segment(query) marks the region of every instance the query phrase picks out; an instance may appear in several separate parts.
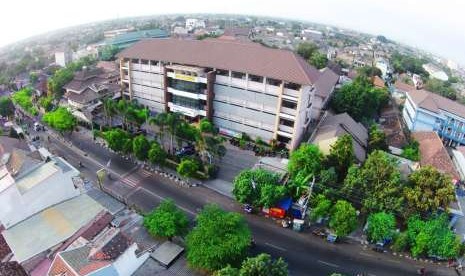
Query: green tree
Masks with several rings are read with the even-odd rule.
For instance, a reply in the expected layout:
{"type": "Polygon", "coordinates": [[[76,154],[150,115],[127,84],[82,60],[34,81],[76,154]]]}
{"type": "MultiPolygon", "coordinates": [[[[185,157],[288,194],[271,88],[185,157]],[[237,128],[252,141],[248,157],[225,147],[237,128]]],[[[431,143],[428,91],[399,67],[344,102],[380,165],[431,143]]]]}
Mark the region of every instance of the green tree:
{"type": "Polygon", "coordinates": [[[331,210],[331,214],[329,223],[329,227],[334,231],[337,236],[342,237],[346,236],[356,229],[357,225],[357,216],[356,209],[348,202],[344,200],[338,200],[331,210]]]}
{"type": "Polygon", "coordinates": [[[160,144],[155,141],[152,141],[150,148],[148,152],[148,157],[149,161],[153,164],[164,165],[167,157],[167,154],[160,145],[160,144]]]}
{"type": "Polygon", "coordinates": [[[8,117],[9,118],[13,116],[14,114],[15,109],[12,101],[9,97],[5,96],[1,96],[0,99],[0,115],[4,117],[8,117]]]}
{"type": "Polygon", "coordinates": [[[416,257],[423,255],[432,256],[438,256],[444,258],[453,258],[458,256],[460,247],[460,240],[449,228],[448,218],[446,214],[441,215],[425,221],[422,220],[417,216],[410,217],[407,223],[407,234],[412,255],[416,257]]]}
{"type": "Polygon", "coordinates": [[[315,207],[311,210],[310,219],[313,221],[319,220],[317,219],[322,218],[329,216],[331,210],[332,204],[332,202],[323,195],[319,194],[315,199],[316,205],[315,203],[315,207]]]}
{"type": "Polygon", "coordinates": [[[272,276],[288,276],[288,266],[286,262],[281,258],[273,260],[269,254],[262,253],[254,257],[250,257],[245,260],[242,264],[239,275],[244,276],[259,276],[263,275],[272,276]]]}
{"type": "Polygon", "coordinates": [[[425,166],[414,172],[409,176],[409,184],[405,187],[404,192],[407,208],[409,214],[415,214],[417,213],[424,216],[437,212],[441,208],[446,211],[451,202],[455,200],[455,191],[450,177],[441,173],[436,169],[430,166],[425,166]]]}
{"type": "Polygon", "coordinates": [[[369,240],[373,242],[377,242],[392,238],[395,230],[396,223],[394,215],[390,213],[383,212],[374,213],[369,215],[368,220],[368,227],[367,231],[369,240]]]}
{"type": "Polygon", "coordinates": [[[110,98],[107,98],[103,100],[103,110],[106,120],[107,125],[111,127],[112,125],[112,120],[113,116],[117,114],[117,102],[110,98]]]}
{"type": "Polygon", "coordinates": [[[403,184],[398,166],[397,160],[382,151],[377,150],[370,154],[361,168],[351,167],[344,181],[342,192],[352,198],[362,199],[362,210],[368,213],[378,212],[383,211],[395,213],[401,213],[403,205],[404,199],[402,195],[403,184]]]}
{"type": "Polygon", "coordinates": [[[219,270],[217,270],[214,274],[213,272],[213,276],[239,276],[239,269],[237,268],[232,267],[231,265],[227,265],[227,266],[219,270]]]}
{"type": "Polygon", "coordinates": [[[182,236],[186,234],[188,229],[189,223],[187,216],[175,205],[174,201],[170,200],[165,200],[160,203],[160,205],[150,213],[144,216],[143,224],[151,235],[159,237],[166,237],[170,239],[175,236],[182,236]]]}
{"type": "Polygon", "coordinates": [[[328,156],[328,161],[337,169],[337,173],[339,177],[343,178],[347,174],[348,168],[356,161],[355,156],[353,142],[351,134],[346,134],[339,137],[336,142],[332,145],[330,149],[330,153],[328,156]]]}
{"type": "Polygon", "coordinates": [[[373,152],[375,150],[381,150],[386,151],[388,150],[388,146],[385,133],[381,130],[379,129],[377,125],[373,124],[370,128],[369,133],[368,150],[369,152],[373,152]]]}
{"type": "Polygon", "coordinates": [[[176,169],[177,173],[183,177],[188,178],[194,177],[196,173],[199,169],[200,167],[198,163],[194,160],[186,158],[187,159],[183,159],[178,165],[176,169]]]}
{"type": "Polygon", "coordinates": [[[283,197],[286,193],[285,187],[279,183],[279,175],[262,169],[250,170],[252,169],[242,170],[239,175],[236,176],[233,182],[234,187],[233,189],[233,193],[237,201],[244,204],[250,204],[256,207],[263,206],[269,207],[274,204],[283,197]]]}
{"type": "Polygon", "coordinates": [[[215,205],[206,205],[203,209],[197,216],[196,220],[197,224],[193,230],[188,234],[186,239],[187,259],[190,265],[195,268],[200,268],[210,271],[214,271],[222,268],[229,264],[235,266],[239,265],[246,256],[251,242],[251,233],[243,217],[236,213],[230,212],[226,212],[215,205]]]}
{"type": "Polygon", "coordinates": [[[34,72],[31,72],[29,75],[29,82],[33,85],[37,83],[38,79],[38,74],[34,72]]]}
{"type": "Polygon", "coordinates": [[[39,100],[39,105],[47,112],[51,111],[53,108],[53,97],[49,96],[44,96],[46,97],[41,97],[39,100]]]}
{"type": "Polygon", "coordinates": [[[115,59],[115,56],[120,50],[121,49],[117,46],[113,45],[107,45],[102,48],[100,55],[101,60],[106,61],[110,61],[115,59]]]}
{"type": "Polygon", "coordinates": [[[314,176],[318,174],[321,169],[322,165],[323,155],[317,146],[312,144],[302,143],[300,147],[291,153],[288,165],[288,170],[291,176],[294,177],[300,174],[305,176],[312,175],[314,176]]]}
{"type": "Polygon", "coordinates": [[[129,151],[131,150],[127,147],[132,147],[132,140],[129,134],[125,131],[121,129],[117,128],[102,133],[102,135],[105,140],[108,144],[109,148],[117,152],[122,152],[129,151]]]}
{"type": "Polygon", "coordinates": [[[45,113],[42,119],[46,124],[62,133],[68,131],[72,132],[77,124],[77,123],[76,119],[68,109],[64,107],[60,107],[55,110],[50,112],[45,113]]]}
{"type": "Polygon", "coordinates": [[[364,66],[357,69],[357,71],[358,75],[370,78],[373,76],[377,76],[382,77],[382,72],[379,68],[370,66],[364,66]]]}
{"type": "Polygon", "coordinates": [[[423,59],[417,58],[411,55],[403,55],[398,52],[394,52],[391,56],[391,63],[394,69],[394,73],[403,73],[410,72],[416,74],[421,75],[423,79],[428,79],[429,73],[422,67],[427,61],[423,59]]]}
{"type": "Polygon", "coordinates": [[[146,160],[148,155],[148,152],[150,148],[150,144],[149,142],[144,135],[139,135],[132,140],[133,144],[133,148],[132,151],[136,157],[137,158],[140,160],[146,160]]]}
{"type": "Polygon", "coordinates": [[[26,112],[34,116],[38,114],[38,112],[37,108],[33,105],[32,98],[32,93],[33,93],[31,88],[24,88],[14,93],[13,94],[11,98],[13,102],[14,103],[18,105],[26,112]]]}
{"type": "Polygon", "coordinates": [[[357,121],[372,119],[387,102],[389,97],[387,89],[374,88],[369,79],[364,77],[358,77],[351,83],[343,85],[340,89],[336,90],[334,97],[331,103],[333,108],[339,113],[347,112],[349,115],[357,121]]]}
{"type": "Polygon", "coordinates": [[[433,78],[431,78],[426,81],[425,85],[424,85],[426,90],[427,90],[448,98],[452,100],[456,100],[457,98],[457,91],[452,87],[450,82],[446,82],[433,78]]]}
{"type": "Polygon", "coordinates": [[[204,118],[200,120],[199,127],[201,132],[206,133],[214,133],[215,131],[214,125],[206,118],[204,118]]]}
{"type": "Polygon", "coordinates": [[[409,143],[402,148],[403,150],[401,156],[410,160],[415,161],[419,161],[420,159],[419,144],[417,141],[413,140],[412,139],[409,143]]]}
{"type": "Polygon", "coordinates": [[[328,60],[325,54],[323,54],[318,51],[317,51],[313,53],[312,54],[309,59],[309,63],[318,69],[322,69],[322,68],[326,67],[328,60]]]}
{"type": "Polygon", "coordinates": [[[299,44],[297,49],[297,53],[301,56],[306,60],[309,60],[314,53],[318,51],[318,47],[316,44],[307,42],[304,42],[299,44]]]}

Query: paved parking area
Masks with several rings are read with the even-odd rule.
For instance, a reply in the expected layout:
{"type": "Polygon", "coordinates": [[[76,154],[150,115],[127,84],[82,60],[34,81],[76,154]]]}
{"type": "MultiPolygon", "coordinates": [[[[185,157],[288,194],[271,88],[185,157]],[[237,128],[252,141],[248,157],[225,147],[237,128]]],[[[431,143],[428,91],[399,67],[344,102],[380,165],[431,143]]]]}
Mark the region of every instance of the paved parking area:
{"type": "Polygon", "coordinates": [[[206,181],[204,184],[207,187],[219,193],[232,198],[232,191],[233,187],[232,183],[234,179],[241,171],[245,169],[252,168],[258,161],[258,157],[256,157],[252,151],[243,150],[230,144],[226,141],[225,146],[227,150],[226,155],[222,159],[219,165],[220,167],[218,174],[216,179],[206,181]]]}

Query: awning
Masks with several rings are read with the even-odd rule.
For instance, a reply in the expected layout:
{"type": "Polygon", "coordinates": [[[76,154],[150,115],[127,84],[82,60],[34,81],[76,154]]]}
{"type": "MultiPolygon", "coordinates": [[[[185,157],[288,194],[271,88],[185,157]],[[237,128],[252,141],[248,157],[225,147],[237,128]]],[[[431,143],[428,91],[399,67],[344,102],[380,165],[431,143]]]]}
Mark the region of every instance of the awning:
{"type": "Polygon", "coordinates": [[[278,207],[286,211],[288,211],[292,204],[292,200],[289,196],[289,198],[285,198],[278,202],[277,207],[278,207]]]}

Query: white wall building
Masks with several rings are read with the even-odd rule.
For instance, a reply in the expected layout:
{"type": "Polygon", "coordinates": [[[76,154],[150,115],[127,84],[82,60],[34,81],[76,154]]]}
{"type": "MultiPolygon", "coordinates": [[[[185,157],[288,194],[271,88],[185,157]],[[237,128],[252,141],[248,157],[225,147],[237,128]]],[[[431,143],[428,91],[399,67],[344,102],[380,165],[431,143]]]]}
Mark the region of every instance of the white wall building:
{"type": "Polygon", "coordinates": [[[206,24],[204,20],[200,19],[192,18],[187,18],[186,21],[185,25],[186,29],[191,30],[198,28],[205,28],[206,26],[206,24]]]}
{"type": "Polygon", "coordinates": [[[60,66],[62,67],[66,67],[69,63],[71,63],[73,59],[73,55],[71,51],[67,50],[63,50],[65,51],[59,51],[55,52],[55,63],[60,66]]]}
{"type": "Polygon", "coordinates": [[[267,48],[259,44],[246,43],[216,39],[200,40],[184,40],[166,39],[142,41],[119,53],[123,94],[157,112],[169,111],[181,113],[193,120],[198,120],[205,117],[213,121],[223,134],[237,136],[244,132],[254,138],[259,137],[266,141],[275,139],[291,149],[297,147],[311,120],[315,91],[315,84],[322,74],[293,52],[285,50],[267,48]]]}

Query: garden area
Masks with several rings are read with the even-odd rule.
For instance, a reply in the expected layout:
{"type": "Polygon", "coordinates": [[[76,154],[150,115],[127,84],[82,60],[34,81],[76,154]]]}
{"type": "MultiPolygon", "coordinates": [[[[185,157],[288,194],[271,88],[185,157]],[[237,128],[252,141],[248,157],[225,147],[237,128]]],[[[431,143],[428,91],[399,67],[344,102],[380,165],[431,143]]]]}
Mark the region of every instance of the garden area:
{"type": "Polygon", "coordinates": [[[160,113],[151,117],[149,110],[126,100],[115,101],[109,100],[104,102],[104,113],[109,126],[114,116],[120,116],[122,120],[121,128],[102,127],[102,131],[95,131],[95,135],[102,138],[107,144],[110,149],[126,156],[130,156],[140,161],[148,163],[158,168],[165,167],[176,170],[178,174],[185,178],[207,179],[215,176],[217,169],[217,163],[226,152],[223,144],[225,139],[217,134],[216,129],[210,121],[203,119],[197,124],[190,124],[178,113],[160,113]],[[146,123],[158,129],[153,138],[148,138],[145,130],[140,128],[146,123]]]}

